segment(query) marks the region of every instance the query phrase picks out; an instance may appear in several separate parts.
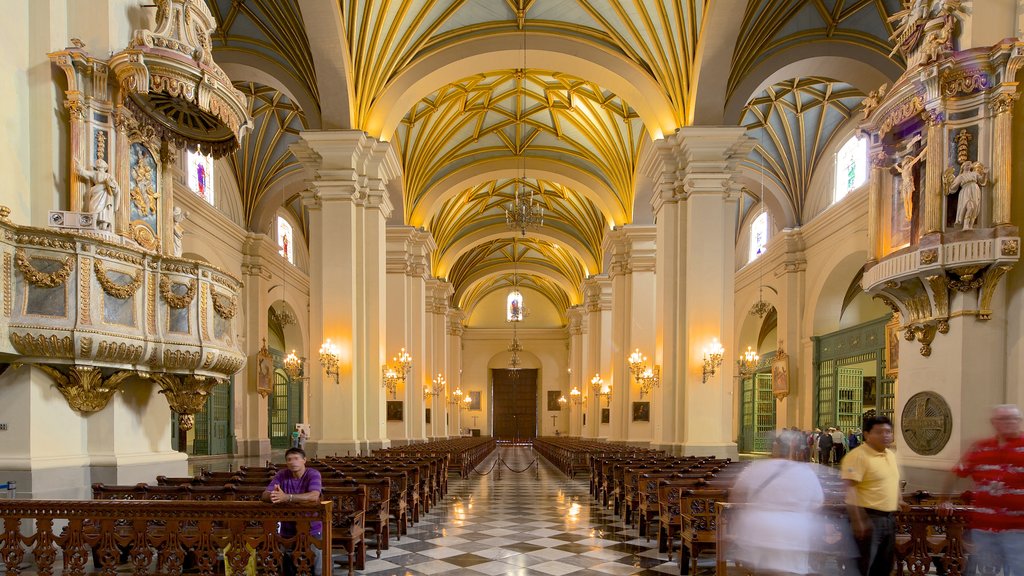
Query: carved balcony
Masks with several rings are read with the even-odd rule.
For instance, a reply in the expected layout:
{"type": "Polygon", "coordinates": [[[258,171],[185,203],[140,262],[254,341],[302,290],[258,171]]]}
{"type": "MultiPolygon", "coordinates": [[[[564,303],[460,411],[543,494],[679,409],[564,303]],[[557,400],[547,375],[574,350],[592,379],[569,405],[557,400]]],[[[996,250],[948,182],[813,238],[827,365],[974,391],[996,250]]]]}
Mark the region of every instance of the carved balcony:
{"type": "Polygon", "coordinates": [[[46,367],[74,408],[84,412],[99,410],[126,375],[155,380],[171,399],[176,388],[202,391],[238,371],[246,360],[234,341],[241,281],[208,263],[161,255],[105,235],[77,233],[21,226],[8,221],[9,210],[0,206],[0,250],[3,268],[3,307],[0,316],[0,354],[9,361],[46,367]]]}

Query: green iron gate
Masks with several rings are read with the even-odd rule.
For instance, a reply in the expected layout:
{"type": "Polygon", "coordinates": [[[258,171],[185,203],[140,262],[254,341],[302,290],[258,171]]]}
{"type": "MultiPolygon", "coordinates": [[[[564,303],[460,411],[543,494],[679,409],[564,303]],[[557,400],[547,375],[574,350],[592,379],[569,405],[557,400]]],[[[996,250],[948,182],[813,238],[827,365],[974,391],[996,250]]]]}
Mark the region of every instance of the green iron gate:
{"type": "Polygon", "coordinates": [[[216,455],[232,453],[233,444],[231,430],[232,379],[213,387],[203,410],[195,415],[195,433],[192,454],[197,455],[216,455]]]}
{"type": "Polygon", "coordinates": [[[885,326],[890,320],[889,316],[872,321],[825,335],[812,337],[814,348],[814,422],[816,427],[825,428],[834,426],[848,432],[850,428],[860,429],[863,415],[863,383],[866,376],[873,376],[876,382],[876,410],[879,415],[894,418],[895,380],[885,376],[884,349],[886,343],[885,326]],[[867,362],[875,363],[875,372],[866,374],[860,369],[850,367],[867,362]]]}
{"type": "Polygon", "coordinates": [[[292,381],[283,369],[277,367],[272,376],[272,392],[268,399],[269,423],[269,436],[272,448],[279,449],[285,449],[291,446],[291,436],[296,424],[301,422],[303,412],[302,405],[302,381],[292,381]]]}
{"type": "Polygon", "coordinates": [[[771,364],[775,356],[775,352],[771,352],[762,357],[754,372],[741,380],[741,414],[740,451],[744,453],[771,453],[774,434],[776,426],[776,402],[773,392],[773,381],[771,371],[771,364]]]}

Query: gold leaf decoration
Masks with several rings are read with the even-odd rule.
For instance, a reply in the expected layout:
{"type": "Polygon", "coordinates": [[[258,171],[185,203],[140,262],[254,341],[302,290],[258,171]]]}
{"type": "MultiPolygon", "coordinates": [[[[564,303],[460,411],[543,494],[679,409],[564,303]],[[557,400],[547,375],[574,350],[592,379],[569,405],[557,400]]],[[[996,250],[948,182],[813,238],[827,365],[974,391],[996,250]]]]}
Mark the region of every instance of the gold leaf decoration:
{"type": "Polygon", "coordinates": [[[130,377],[138,375],[135,371],[119,371],[104,379],[99,368],[87,366],[72,366],[67,369],[66,373],[48,365],[35,365],[55,380],[57,388],[65,398],[72,409],[84,413],[92,413],[103,409],[108,403],[113,394],[119,389],[121,384],[130,377]]]}
{"type": "Polygon", "coordinates": [[[219,294],[215,291],[212,291],[212,299],[215,312],[225,320],[231,320],[237,312],[237,298],[233,295],[230,296],[219,294]]]}
{"type": "Polygon", "coordinates": [[[17,248],[15,256],[15,263],[19,271],[21,271],[27,281],[32,285],[45,288],[51,288],[63,285],[74,268],[74,256],[67,256],[61,266],[57,271],[50,273],[41,272],[32,265],[23,248],[17,248]]]}
{"type": "Polygon", "coordinates": [[[104,292],[108,295],[118,299],[125,300],[133,296],[141,285],[143,276],[143,272],[138,270],[132,280],[125,284],[119,284],[110,279],[107,275],[104,264],[101,260],[97,259],[94,266],[96,277],[104,292]]]}
{"type": "Polygon", "coordinates": [[[160,293],[162,298],[171,308],[178,309],[186,308],[190,305],[196,294],[197,286],[197,281],[192,278],[187,286],[186,294],[181,295],[177,295],[172,292],[172,283],[169,277],[163,276],[160,281],[160,293]]]}

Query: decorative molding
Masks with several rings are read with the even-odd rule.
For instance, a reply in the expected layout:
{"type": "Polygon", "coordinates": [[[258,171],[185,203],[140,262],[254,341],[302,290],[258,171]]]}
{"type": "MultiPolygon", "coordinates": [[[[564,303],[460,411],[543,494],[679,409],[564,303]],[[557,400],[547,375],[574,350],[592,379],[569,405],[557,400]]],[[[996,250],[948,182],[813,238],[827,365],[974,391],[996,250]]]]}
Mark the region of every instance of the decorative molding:
{"type": "Polygon", "coordinates": [[[97,350],[95,360],[100,361],[119,363],[139,364],[143,355],[143,347],[140,345],[133,345],[122,342],[115,342],[101,341],[97,350]]]}
{"type": "Polygon", "coordinates": [[[57,271],[50,273],[45,273],[38,270],[32,265],[23,248],[18,247],[15,253],[15,264],[28,283],[38,287],[47,288],[52,288],[60,286],[64,284],[74,268],[74,263],[75,259],[74,255],[70,255],[65,258],[61,266],[57,271]]]}
{"type": "Polygon", "coordinates": [[[17,352],[23,356],[57,358],[73,358],[74,354],[73,339],[69,336],[59,337],[55,335],[40,334],[35,336],[30,333],[21,334],[16,332],[11,332],[10,341],[17,352]]]}
{"type": "Polygon", "coordinates": [[[104,379],[99,368],[88,366],[70,366],[64,372],[57,368],[45,365],[35,365],[54,379],[58,390],[65,398],[71,408],[75,410],[86,414],[96,412],[105,408],[111,398],[124,381],[139,374],[133,371],[119,371],[104,379]]]}
{"type": "Polygon", "coordinates": [[[13,304],[12,287],[12,257],[10,252],[5,251],[3,255],[3,263],[4,267],[3,274],[3,281],[4,313],[7,318],[11,316],[13,304]]]}
{"type": "Polygon", "coordinates": [[[195,297],[198,284],[196,279],[190,279],[186,293],[182,295],[177,295],[172,292],[172,282],[169,277],[164,276],[160,278],[159,287],[161,298],[172,308],[179,309],[187,308],[191,303],[195,297]]]}
{"type": "Polygon", "coordinates": [[[953,97],[959,95],[967,95],[987,89],[989,86],[989,77],[985,72],[975,69],[951,69],[943,72],[940,82],[940,90],[943,97],[953,97]]]}
{"type": "Polygon", "coordinates": [[[218,293],[211,288],[212,300],[214,310],[219,316],[226,320],[231,320],[237,314],[237,298],[233,295],[226,296],[218,293]]]}
{"type": "Polygon", "coordinates": [[[136,271],[135,275],[127,284],[118,284],[109,278],[104,264],[102,260],[96,259],[94,266],[97,280],[104,292],[108,295],[117,299],[126,300],[134,296],[141,285],[144,272],[141,270],[136,271]]]}
{"type": "Polygon", "coordinates": [[[83,258],[79,276],[79,298],[80,310],[79,315],[80,321],[84,324],[91,324],[91,265],[92,263],[90,258],[83,258]]]}

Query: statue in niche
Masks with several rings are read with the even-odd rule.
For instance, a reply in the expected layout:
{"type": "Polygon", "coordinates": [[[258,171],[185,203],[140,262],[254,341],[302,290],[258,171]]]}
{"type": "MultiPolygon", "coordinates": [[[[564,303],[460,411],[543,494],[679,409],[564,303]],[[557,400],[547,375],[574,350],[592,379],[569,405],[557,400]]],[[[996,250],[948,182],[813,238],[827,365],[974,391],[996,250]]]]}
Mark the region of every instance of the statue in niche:
{"type": "Polygon", "coordinates": [[[946,195],[958,193],[957,211],[955,225],[962,225],[963,230],[973,230],[980,214],[981,200],[981,187],[988,185],[988,173],[984,165],[978,162],[966,160],[962,163],[960,173],[954,177],[951,169],[947,170],[943,178],[946,189],[946,195]]]}
{"type": "Polygon", "coordinates": [[[89,181],[91,185],[84,198],[82,204],[83,212],[96,214],[97,229],[107,232],[114,232],[116,207],[120,199],[120,190],[115,178],[108,171],[108,164],[103,160],[98,158],[92,170],[85,170],[75,161],[75,171],[80,177],[89,181]]]}
{"type": "Polygon", "coordinates": [[[273,388],[272,381],[273,359],[267,346],[266,339],[263,338],[261,347],[257,355],[257,372],[256,376],[257,392],[265,398],[269,395],[273,388]]]}
{"type": "Polygon", "coordinates": [[[182,210],[181,207],[176,206],[173,210],[173,255],[177,257],[181,256],[183,251],[182,244],[184,229],[183,221],[188,218],[188,213],[182,210]]]}
{"type": "Polygon", "coordinates": [[[900,177],[901,181],[899,191],[901,195],[904,208],[904,213],[906,221],[911,222],[913,214],[913,198],[916,191],[916,184],[913,171],[915,166],[924,156],[928,146],[923,147],[917,156],[913,156],[909,149],[922,138],[918,135],[905,147],[908,151],[900,161],[895,164],[892,168],[900,177]]]}

